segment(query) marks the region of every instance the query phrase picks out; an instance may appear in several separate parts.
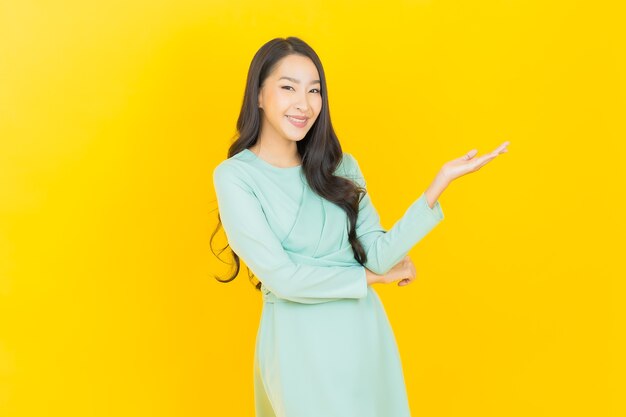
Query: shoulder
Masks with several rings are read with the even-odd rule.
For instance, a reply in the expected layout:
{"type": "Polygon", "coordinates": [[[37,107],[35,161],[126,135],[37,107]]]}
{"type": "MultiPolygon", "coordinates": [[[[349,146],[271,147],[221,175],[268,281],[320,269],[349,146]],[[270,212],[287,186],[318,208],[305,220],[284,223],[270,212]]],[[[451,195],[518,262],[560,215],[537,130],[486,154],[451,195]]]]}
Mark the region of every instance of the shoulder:
{"type": "Polygon", "coordinates": [[[215,187],[228,184],[234,184],[242,186],[246,186],[251,183],[250,167],[248,162],[240,157],[240,154],[236,154],[231,157],[226,159],[221,162],[213,169],[212,176],[215,187]]]}
{"type": "Polygon", "coordinates": [[[343,152],[342,160],[337,170],[339,175],[343,176],[352,180],[356,180],[359,185],[363,185],[363,176],[357,160],[353,154],[347,152],[343,152]]]}
{"type": "Polygon", "coordinates": [[[343,152],[342,158],[337,168],[337,173],[344,173],[349,174],[353,172],[356,165],[356,160],[352,154],[347,152],[343,152]]]}

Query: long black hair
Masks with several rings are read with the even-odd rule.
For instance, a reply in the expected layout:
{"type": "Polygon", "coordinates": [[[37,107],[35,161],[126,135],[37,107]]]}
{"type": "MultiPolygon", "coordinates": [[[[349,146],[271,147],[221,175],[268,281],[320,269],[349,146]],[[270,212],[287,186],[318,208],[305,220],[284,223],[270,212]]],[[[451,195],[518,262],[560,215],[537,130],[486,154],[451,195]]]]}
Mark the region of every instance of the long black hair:
{"type": "MultiPolygon", "coordinates": [[[[333,174],[341,162],[343,155],[342,149],[331,123],[325,75],[322,64],[317,54],[307,43],[296,37],[274,38],[261,47],[254,56],[248,72],[243,102],[237,123],[237,133],[227,153],[228,158],[256,144],[261,125],[261,114],[257,104],[260,89],[268,75],[276,68],[279,61],[287,56],[295,54],[310,58],[317,68],[320,76],[322,104],[321,110],[316,120],[303,139],[297,142],[297,148],[302,160],[302,169],[311,189],[320,196],[342,208],[348,217],[348,237],[356,259],[362,266],[366,261],[366,254],[356,235],[356,225],[358,214],[359,202],[366,190],[351,180],[333,174]]],[[[240,269],[239,256],[231,249],[235,267],[232,275],[225,279],[214,276],[219,282],[229,282],[235,279],[240,269]]],[[[213,238],[222,226],[221,219],[218,211],[218,224],[210,239],[211,251],[218,257],[229,245],[223,246],[217,255],[213,250],[213,238]]],[[[248,267],[248,274],[251,282],[254,276],[248,267]]],[[[259,291],[262,282],[253,283],[259,291]]]]}

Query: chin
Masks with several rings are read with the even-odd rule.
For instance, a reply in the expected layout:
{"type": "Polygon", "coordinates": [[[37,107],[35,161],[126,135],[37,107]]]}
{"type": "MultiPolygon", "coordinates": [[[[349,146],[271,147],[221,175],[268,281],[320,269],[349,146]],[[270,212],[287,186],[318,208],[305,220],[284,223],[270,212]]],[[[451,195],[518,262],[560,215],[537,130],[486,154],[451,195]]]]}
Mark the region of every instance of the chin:
{"type": "Polygon", "coordinates": [[[305,138],[308,132],[309,131],[302,133],[298,136],[294,136],[293,134],[286,134],[283,136],[289,140],[297,142],[305,138]]]}

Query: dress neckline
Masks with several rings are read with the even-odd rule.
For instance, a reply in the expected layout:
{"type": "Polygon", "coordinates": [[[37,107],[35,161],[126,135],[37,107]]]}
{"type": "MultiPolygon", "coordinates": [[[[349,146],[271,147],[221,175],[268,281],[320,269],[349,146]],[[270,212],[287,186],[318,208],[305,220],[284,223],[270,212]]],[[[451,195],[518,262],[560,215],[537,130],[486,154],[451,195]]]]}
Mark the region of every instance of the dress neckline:
{"type": "Polygon", "coordinates": [[[241,152],[247,153],[252,156],[254,162],[258,163],[257,164],[277,172],[299,172],[302,168],[302,164],[290,167],[279,167],[271,164],[258,156],[248,148],[246,148],[241,152]]]}

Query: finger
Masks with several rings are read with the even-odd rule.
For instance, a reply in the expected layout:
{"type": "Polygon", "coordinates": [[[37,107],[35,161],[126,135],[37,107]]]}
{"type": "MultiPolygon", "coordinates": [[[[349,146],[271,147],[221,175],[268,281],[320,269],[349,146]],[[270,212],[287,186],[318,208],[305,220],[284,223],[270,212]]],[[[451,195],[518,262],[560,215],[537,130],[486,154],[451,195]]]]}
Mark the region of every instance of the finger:
{"type": "Polygon", "coordinates": [[[490,154],[486,154],[474,160],[474,168],[476,169],[480,168],[489,162],[496,157],[496,155],[490,154]]]}
{"type": "Polygon", "coordinates": [[[487,153],[489,154],[482,155],[474,160],[474,162],[478,164],[486,162],[496,157],[498,155],[493,153],[487,153]]]}
{"type": "Polygon", "coordinates": [[[499,154],[497,153],[506,152],[507,147],[510,142],[509,141],[505,141],[497,148],[492,152],[499,154]]]}
{"type": "Polygon", "coordinates": [[[460,158],[459,159],[465,160],[469,160],[473,158],[478,152],[476,149],[473,149],[466,154],[460,158]]]}

